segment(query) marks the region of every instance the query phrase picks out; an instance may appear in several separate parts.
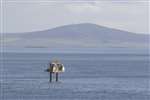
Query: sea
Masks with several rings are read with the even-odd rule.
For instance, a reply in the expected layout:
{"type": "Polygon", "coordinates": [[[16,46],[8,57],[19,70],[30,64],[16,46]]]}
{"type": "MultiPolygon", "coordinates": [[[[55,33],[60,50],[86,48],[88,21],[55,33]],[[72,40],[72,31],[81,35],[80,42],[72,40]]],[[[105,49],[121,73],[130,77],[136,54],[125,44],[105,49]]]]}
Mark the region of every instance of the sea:
{"type": "Polygon", "coordinates": [[[103,50],[100,52],[97,50],[93,52],[89,49],[90,52],[83,52],[87,50],[75,52],[76,50],[68,52],[51,52],[51,50],[47,51],[39,52],[41,50],[36,50],[37,48],[33,48],[36,49],[31,51],[21,51],[17,52],[13,51],[1,52],[0,64],[0,89],[1,91],[0,96],[0,100],[150,100],[150,76],[149,72],[150,64],[149,54],[148,51],[140,51],[136,52],[136,50],[123,51],[109,50],[103,50]],[[49,66],[49,64],[52,60],[56,60],[56,59],[60,61],[65,67],[65,72],[59,74],[59,81],[55,83],[55,73],[53,76],[53,80],[50,84],[49,79],[49,73],[45,71],[49,66]]]}

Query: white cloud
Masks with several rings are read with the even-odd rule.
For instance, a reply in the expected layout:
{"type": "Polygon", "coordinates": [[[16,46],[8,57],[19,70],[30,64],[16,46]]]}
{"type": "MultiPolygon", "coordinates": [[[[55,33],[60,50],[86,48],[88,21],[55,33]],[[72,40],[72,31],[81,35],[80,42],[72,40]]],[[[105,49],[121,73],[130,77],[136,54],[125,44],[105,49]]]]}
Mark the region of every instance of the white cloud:
{"type": "Polygon", "coordinates": [[[100,11],[101,9],[102,8],[98,5],[89,3],[84,3],[80,4],[74,4],[66,5],[67,8],[73,12],[78,13],[96,13],[100,11]]]}

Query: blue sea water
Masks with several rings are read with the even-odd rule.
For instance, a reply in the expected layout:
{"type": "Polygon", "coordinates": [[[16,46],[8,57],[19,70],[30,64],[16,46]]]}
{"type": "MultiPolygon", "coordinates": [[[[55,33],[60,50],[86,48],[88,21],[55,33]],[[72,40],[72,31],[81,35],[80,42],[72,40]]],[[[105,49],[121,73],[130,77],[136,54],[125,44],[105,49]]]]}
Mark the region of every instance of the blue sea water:
{"type": "Polygon", "coordinates": [[[2,56],[0,60],[1,66],[0,65],[1,72],[0,81],[1,91],[0,96],[1,100],[148,100],[150,99],[149,80],[150,82],[149,67],[150,67],[149,62],[149,57],[148,53],[89,53],[28,53],[14,53],[8,52],[3,54],[3,58],[2,56]],[[64,64],[65,68],[65,72],[60,74],[59,75],[59,82],[55,82],[55,80],[51,83],[49,83],[49,73],[43,71],[48,68],[48,65],[51,59],[58,59],[64,64]]]}

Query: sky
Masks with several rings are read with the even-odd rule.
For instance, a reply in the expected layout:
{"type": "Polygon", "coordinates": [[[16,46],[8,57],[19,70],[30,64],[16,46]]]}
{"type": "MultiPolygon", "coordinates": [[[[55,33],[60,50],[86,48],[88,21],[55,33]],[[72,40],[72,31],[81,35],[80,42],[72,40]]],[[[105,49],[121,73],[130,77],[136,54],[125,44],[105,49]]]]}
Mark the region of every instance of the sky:
{"type": "Polygon", "coordinates": [[[24,0],[3,0],[2,4],[0,18],[1,16],[1,22],[3,27],[0,29],[5,33],[18,33],[36,31],[44,30],[54,28],[59,26],[71,24],[88,23],[92,23],[107,27],[114,28],[131,32],[133,32],[141,34],[148,34],[149,32],[148,26],[149,22],[149,4],[148,0],[95,0],[73,0],[24,0]]]}

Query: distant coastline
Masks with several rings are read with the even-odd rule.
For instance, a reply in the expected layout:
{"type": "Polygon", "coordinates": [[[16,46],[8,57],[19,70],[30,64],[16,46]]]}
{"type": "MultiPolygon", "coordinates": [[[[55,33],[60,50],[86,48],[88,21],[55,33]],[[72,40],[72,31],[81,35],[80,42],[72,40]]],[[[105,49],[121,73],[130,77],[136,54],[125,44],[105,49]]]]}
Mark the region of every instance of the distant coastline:
{"type": "Polygon", "coordinates": [[[23,48],[47,48],[49,47],[41,46],[26,46],[23,48]]]}

